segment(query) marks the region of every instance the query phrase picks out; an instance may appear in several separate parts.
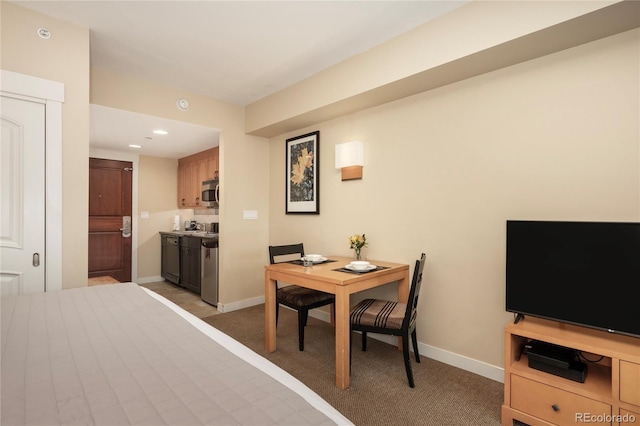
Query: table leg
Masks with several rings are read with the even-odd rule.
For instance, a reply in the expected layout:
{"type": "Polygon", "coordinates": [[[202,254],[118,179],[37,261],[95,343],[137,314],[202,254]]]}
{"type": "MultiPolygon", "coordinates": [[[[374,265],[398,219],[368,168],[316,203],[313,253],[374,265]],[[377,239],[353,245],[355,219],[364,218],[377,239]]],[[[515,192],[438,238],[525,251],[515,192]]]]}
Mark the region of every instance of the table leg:
{"type": "Polygon", "coordinates": [[[348,389],[350,384],[350,323],[349,316],[350,312],[349,299],[349,294],[345,286],[336,286],[335,301],[335,333],[336,339],[335,343],[336,351],[336,386],[340,389],[348,389]]]}
{"type": "Polygon", "coordinates": [[[276,315],[275,311],[276,295],[276,281],[271,279],[268,271],[265,271],[265,352],[274,352],[276,349],[276,315]]]}
{"type": "Polygon", "coordinates": [[[409,295],[410,285],[409,272],[407,269],[407,271],[402,279],[398,281],[398,301],[401,302],[406,303],[407,300],[409,295]]]}

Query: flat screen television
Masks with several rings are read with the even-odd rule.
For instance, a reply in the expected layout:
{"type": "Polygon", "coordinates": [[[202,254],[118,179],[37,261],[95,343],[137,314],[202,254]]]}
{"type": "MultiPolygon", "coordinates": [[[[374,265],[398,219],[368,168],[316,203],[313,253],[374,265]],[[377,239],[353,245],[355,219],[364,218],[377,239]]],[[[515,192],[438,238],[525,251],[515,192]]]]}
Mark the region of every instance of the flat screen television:
{"type": "Polygon", "coordinates": [[[640,223],[601,222],[522,221],[508,220],[506,226],[506,311],[526,316],[529,315],[633,336],[640,337],[640,223]]]}

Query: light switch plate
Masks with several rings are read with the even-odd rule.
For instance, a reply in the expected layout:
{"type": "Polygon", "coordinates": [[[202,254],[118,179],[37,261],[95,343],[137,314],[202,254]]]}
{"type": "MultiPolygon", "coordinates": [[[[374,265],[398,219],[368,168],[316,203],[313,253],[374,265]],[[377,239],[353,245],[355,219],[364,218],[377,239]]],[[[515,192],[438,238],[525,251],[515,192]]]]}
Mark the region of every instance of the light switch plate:
{"type": "Polygon", "coordinates": [[[141,214],[141,218],[144,219],[148,219],[149,217],[149,212],[147,211],[142,211],[141,214]]]}
{"type": "Polygon", "coordinates": [[[258,211],[256,210],[244,210],[243,213],[243,219],[248,220],[254,220],[258,219],[258,211]]]}

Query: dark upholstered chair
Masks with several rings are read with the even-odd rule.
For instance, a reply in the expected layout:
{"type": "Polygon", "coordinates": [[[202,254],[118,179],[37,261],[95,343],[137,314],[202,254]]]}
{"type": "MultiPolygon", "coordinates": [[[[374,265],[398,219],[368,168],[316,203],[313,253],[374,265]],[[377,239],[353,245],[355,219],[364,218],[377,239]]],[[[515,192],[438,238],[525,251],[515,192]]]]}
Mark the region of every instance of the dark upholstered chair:
{"type": "MultiPolygon", "coordinates": [[[[279,305],[281,304],[298,311],[299,347],[300,352],[304,350],[304,328],[307,324],[308,314],[308,310],[335,303],[335,295],[295,285],[280,287],[276,281],[276,327],[278,322],[279,310],[279,305]]],[[[291,260],[292,255],[298,255],[295,257],[298,261],[304,254],[303,243],[298,244],[275,246],[269,246],[270,264],[279,263],[275,257],[286,257],[286,261],[291,260]]],[[[331,310],[333,316],[334,310],[334,305],[331,310]]]]}
{"type": "Polygon", "coordinates": [[[358,303],[351,311],[350,317],[351,331],[362,331],[362,350],[366,352],[366,340],[368,332],[398,336],[402,337],[404,362],[410,388],[415,388],[409,355],[409,335],[411,335],[416,362],[420,363],[416,334],[416,321],[418,298],[422,281],[423,271],[427,256],[423,252],[420,258],[416,263],[407,304],[377,299],[366,299],[358,303]]]}

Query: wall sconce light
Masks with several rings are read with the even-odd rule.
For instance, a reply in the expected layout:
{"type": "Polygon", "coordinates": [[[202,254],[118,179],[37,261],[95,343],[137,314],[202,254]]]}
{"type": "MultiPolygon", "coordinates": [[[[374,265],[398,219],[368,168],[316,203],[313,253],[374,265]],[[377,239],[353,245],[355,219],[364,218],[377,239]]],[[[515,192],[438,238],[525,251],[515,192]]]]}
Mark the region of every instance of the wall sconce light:
{"type": "Polygon", "coordinates": [[[364,145],[362,141],[352,141],[350,142],[335,145],[335,168],[342,170],[342,181],[357,179],[362,179],[362,175],[364,162],[364,145]]]}

